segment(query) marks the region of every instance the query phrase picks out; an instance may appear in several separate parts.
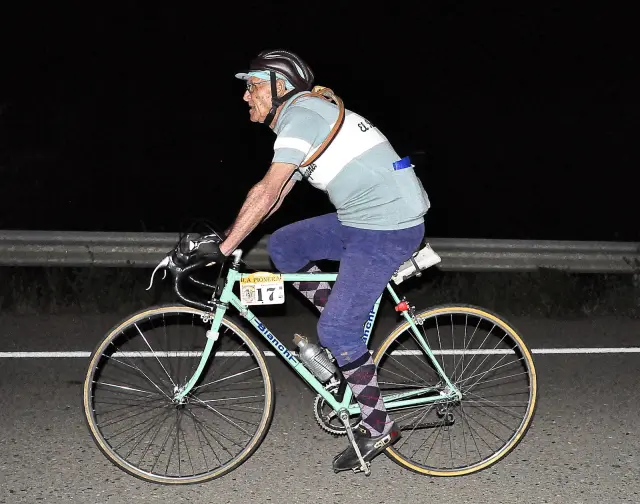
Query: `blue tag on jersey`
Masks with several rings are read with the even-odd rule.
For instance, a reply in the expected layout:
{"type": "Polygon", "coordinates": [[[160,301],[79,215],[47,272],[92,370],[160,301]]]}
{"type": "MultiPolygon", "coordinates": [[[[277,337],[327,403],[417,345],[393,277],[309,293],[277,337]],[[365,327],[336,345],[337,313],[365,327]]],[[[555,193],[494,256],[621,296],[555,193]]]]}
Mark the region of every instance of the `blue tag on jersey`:
{"type": "Polygon", "coordinates": [[[393,163],[393,166],[394,170],[398,170],[408,168],[412,166],[411,161],[409,156],[406,156],[400,160],[393,163]]]}

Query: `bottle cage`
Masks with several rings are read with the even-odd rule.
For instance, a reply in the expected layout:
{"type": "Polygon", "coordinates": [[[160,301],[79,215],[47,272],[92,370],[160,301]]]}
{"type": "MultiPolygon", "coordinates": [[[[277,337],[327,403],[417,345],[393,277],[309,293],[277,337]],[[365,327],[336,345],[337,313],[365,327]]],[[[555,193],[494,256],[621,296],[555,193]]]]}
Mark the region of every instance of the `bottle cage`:
{"type": "Polygon", "coordinates": [[[328,147],[333,140],[335,136],[341,128],[343,124],[345,116],[345,109],[342,100],[329,88],[322,86],[314,86],[311,92],[299,96],[292,101],[292,104],[300,98],[312,96],[334,102],[338,106],[339,112],[338,118],[333,127],[323,142],[312,155],[300,164],[299,167],[305,167],[314,162],[328,147]]]}

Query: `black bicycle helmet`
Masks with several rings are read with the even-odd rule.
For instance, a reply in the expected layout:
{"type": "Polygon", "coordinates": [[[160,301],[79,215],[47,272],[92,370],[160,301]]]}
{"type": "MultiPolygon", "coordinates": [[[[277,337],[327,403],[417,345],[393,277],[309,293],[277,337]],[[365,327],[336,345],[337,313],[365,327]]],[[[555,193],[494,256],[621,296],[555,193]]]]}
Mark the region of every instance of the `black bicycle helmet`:
{"type": "Polygon", "coordinates": [[[294,94],[304,91],[308,91],[312,89],[315,77],[311,68],[298,56],[290,51],[282,50],[266,50],[261,52],[250,62],[248,71],[243,73],[236,74],[237,78],[247,80],[249,76],[248,72],[254,71],[268,71],[270,74],[270,79],[272,98],[272,107],[264,122],[265,124],[269,125],[273,118],[278,107],[294,94]],[[276,73],[280,74],[285,77],[291,84],[293,88],[283,96],[277,97],[276,84],[277,77],[276,73]]]}

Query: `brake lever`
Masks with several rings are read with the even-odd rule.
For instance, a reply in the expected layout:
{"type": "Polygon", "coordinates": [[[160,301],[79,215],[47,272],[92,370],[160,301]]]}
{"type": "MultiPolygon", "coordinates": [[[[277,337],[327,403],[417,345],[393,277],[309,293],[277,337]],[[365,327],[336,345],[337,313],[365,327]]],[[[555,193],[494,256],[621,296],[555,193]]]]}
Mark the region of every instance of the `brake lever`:
{"type": "MultiPolygon", "coordinates": [[[[155,268],[151,276],[150,283],[147,289],[144,290],[148,290],[147,291],[151,289],[156,271],[161,268],[165,268],[170,265],[171,261],[171,260],[170,256],[166,256],[155,268]]],[[[163,272],[163,275],[162,279],[163,281],[166,277],[166,273],[167,275],[166,268],[163,272]]]]}

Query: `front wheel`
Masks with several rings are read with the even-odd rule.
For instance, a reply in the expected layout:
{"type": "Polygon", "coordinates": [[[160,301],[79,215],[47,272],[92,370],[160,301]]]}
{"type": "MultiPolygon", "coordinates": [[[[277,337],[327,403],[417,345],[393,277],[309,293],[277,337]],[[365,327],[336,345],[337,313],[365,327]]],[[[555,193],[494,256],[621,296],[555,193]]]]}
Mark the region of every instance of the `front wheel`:
{"type": "Polygon", "coordinates": [[[272,418],[274,403],[274,387],[264,356],[252,339],[231,319],[223,318],[219,336],[198,382],[184,398],[178,399],[177,394],[193,375],[199,363],[207,340],[206,332],[211,323],[205,322],[205,313],[185,306],[163,306],[137,312],[110,330],[91,355],[83,389],[83,407],[86,421],[93,439],[107,458],[124,471],[143,480],[165,484],[184,484],[205,482],[221,476],[236,468],[256,450],[266,434],[272,418]]]}
{"type": "Polygon", "coordinates": [[[478,307],[463,305],[447,305],[416,312],[417,329],[433,352],[433,360],[423,349],[408,322],[401,323],[386,337],[374,354],[374,360],[378,365],[378,378],[383,396],[421,390],[430,391],[422,396],[430,401],[394,409],[390,400],[387,409],[402,431],[400,440],[385,452],[390,458],[407,469],[430,476],[461,476],[482,470],[496,463],[513,450],[529,429],[537,403],[537,377],[531,353],[514,327],[498,315],[478,307]],[[436,367],[441,369],[462,394],[462,399],[439,399],[448,395],[446,384],[436,367]]]}

